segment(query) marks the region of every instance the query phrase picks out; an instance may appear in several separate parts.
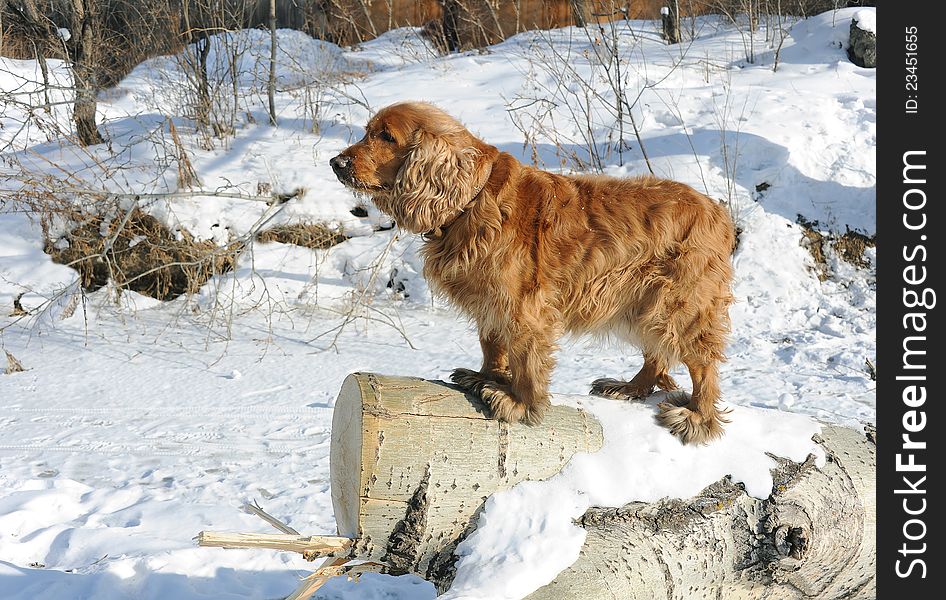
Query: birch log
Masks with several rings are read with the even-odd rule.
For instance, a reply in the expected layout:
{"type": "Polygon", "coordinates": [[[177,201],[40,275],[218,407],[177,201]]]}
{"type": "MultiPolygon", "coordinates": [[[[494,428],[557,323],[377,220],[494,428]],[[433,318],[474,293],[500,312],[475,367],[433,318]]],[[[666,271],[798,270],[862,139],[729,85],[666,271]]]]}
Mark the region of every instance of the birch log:
{"type": "Polygon", "coordinates": [[[667,500],[650,504],[632,503],[617,509],[591,508],[580,521],[589,534],[579,559],[547,586],[530,595],[527,600],[563,600],[575,597],[592,600],[715,599],[735,600],[876,599],[875,568],[875,448],[873,432],[866,434],[850,429],[826,425],[819,440],[829,459],[820,470],[811,459],[801,465],[781,459],[774,473],[774,492],[765,500],[752,498],[726,478],[704,489],[699,496],[686,500],[667,500]]]}
{"type": "Polygon", "coordinates": [[[452,385],[420,379],[355,373],[344,381],[335,405],[330,452],[332,498],[339,535],[354,539],[350,557],[384,563],[392,574],[413,572],[433,581],[452,578],[455,546],[474,528],[478,514],[489,495],[528,479],[545,479],[557,473],[577,451],[597,451],[604,441],[600,424],[586,412],[562,406],[551,406],[542,425],[534,427],[506,424],[487,418],[484,406],[452,385]]]}
{"type": "MultiPolygon", "coordinates": [[[[579,559],[552,582],[529,596],[529,600],[745,599],[866,599],[875,597],[875,434],[826,425],[818,439],[829,459],[821,469],[810,459],[802,465],[777,458],[772,495],[762,500],[747,496],[742,487],[725,478],[706,488],[696,498],[629,504],[619,508],[591,508],[579,522],[589,533],[579,559]]],[[[433,582],[441,592],[449,587],[455,574],[454,548],[472,531],[487,496],[525,479],[544,479],[556,474],[575,452],[597,450],[603,442],[600,425],[589,413],[565,407],[552,407],[541,427],[509,425],[486,419],[481,404],[448,384],[409,378],[354,373],[346,379],[336,403],[331,446],[332,495],[339,535],[354,540],[345,557],[379,562],[391,574],[414,573],[433,582]]]]}

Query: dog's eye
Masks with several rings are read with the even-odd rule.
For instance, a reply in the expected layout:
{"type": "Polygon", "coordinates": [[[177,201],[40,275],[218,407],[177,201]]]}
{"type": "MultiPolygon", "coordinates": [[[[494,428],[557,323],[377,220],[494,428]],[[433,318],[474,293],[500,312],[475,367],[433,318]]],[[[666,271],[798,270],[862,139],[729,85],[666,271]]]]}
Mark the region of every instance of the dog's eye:
{"type": "Polygon", "coordinates": [[[379,138],[386,142],[391,143],[396,143],[395,138],[386,130],[381,130],[378,135],[379,138]]]}

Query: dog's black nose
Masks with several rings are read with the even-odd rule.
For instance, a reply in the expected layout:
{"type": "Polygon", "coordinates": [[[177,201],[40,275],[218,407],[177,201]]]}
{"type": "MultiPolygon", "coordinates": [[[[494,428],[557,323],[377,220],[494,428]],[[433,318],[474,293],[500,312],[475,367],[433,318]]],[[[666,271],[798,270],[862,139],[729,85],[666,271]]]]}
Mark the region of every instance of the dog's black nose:
{"type": "Polygon", "coordinates": [[[349,156],[338,155],[330,160],[330,165],[336,174],[345,173],[349,170],[352,160],[349,156]]]}

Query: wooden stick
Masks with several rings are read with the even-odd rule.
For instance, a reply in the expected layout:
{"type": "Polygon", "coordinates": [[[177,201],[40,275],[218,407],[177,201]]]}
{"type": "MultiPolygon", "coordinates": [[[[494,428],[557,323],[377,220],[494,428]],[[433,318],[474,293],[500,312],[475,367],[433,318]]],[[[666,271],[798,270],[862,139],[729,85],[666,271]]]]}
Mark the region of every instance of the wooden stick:
{"type": "Polygon", "coordinates": [[[327,556],[344,551],[351,547],[353,540],[348,538],[333,536],[309,536],[282,534],[258,534],[203,531],[197,535],[196,539],[199,546],[207,547],[238,548],[264,548],[301,553],[309,560],[320,557],[327,556]]]}
{"type": "Polygon", "coordinates": [[[254,514],[259,517],[284,534],[293,535],[301,535],[298,531],[284,523],[275,517],[265,512],[259,504],[255,501],[252,503],[245,503],[243,507],[245,512],[254,514]]]}
{"type": "Polygon", "coordinates": [[[344,565],[349,559],[328,557],[321,565],[319,569],[304,578],[298,588],[289,596],[284,600],[307,600],[332,577],[328,572],[344,565]]]}
{"type": "Polygon", "coordinates": [[[344,575],[356,578],[365,572],[374,572],[379,573],[384,571],[384,566],[379,563],[369,562],[346,566],[348,559],[329,558],[322,567],[303,579],[299,588],[284,600],[307,600],[330,579],[335,576],[344,575]]]}

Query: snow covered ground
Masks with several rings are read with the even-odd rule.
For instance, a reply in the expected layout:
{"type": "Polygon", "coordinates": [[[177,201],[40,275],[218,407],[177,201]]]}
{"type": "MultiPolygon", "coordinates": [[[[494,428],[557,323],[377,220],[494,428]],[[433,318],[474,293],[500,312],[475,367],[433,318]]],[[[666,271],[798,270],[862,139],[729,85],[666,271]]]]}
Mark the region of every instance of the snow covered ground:
{"type": "MultiPolygon", "coordinates": [[[[224,188],[254,195],[261,181],[278,191],[305,188],[272,222],[315,220],[343,227],[353,238],[327,251],[274,243],[251,246],[234,272],[208,282],[197,296],[163,303],[128,292],[117,303],[107,288],[70,303],[76,275],[44,254],[41,226],[7,199],[0,207],[0,346],[23,364],[23,372],[0,374],[0,598],[279,598],[289,594],[312,565],[279,552],[196,549],[191,538],[200,530],[267,531],[262,521],[239,510],[252,498],[304,534],[334,533],[328,474],[328,443],[334,397],[347,373],[361,370],[444,379],[457,366],[476,367],[480,358],[475,332],[452,308],[432,296],[420,275],[419,240],[390,230],[375,231],[383,216],[355,217],[350,210],[361,201],[335,181],[327,160],[362,134],[370,110],[405,98],[432,101],[454,114],[483,139],[529,162],[535,157],[547,168],[563,168],[562,152],[587,161],[599,151],[610,175],[643,173],[648,169],[633,134],[608,150],[608,128],[599,106],[594,150],[589,150],[563,96],[548,112],[509,111],[553,87],[555,58],[570,51],[574,73],[608,91],[589,62],[595,41],[576,28],[526,33],[483,51],[438,57],[411,29],[395,30],[356,49],[342,49],[287,30],[279,34],[279,128],[266,126],[262,87],[269,41],[261,32],[245,32],[233,42],[246,45],[238,83],[248,98],[235,114],[236,135],[210,144],[189,125],[179,63],[168,56],[146,62],[100,98],[99,111],[107,144],[82,151],[47,127],[21,127],[16,106],[6,107],[0,132],[2,174],[44,173],[70,185],[127,193],[176,191],[177,167],[162,143],[172,117],[204,190],[224,188]],[[349,80],[317,94],[304,91],[339,72],[349,80]],[[12,317],[15,297],[32,316],[12,317]],[[528,144],[514,117],[534,136],[528,144]]],[[[847,60],[844,45],[854,10],[842,10],[795,23],[777,58],[758,32],[755,64],[746,63],[743,33],[715,18],[701,19],[691,46],[666,47],[652,22],[630,22],[618,28],[638,125],[654,171],[730,202],[741,233],[737,254],[733,333],[721,379],[724,398],[736,410],[727,441],[701,450],[685,448],[653,423],[654,401],[633,405],[591,401],[617,423],[599,463],[584,457],[553,489],[565,494],[623,480],[620,489],[580,494],[570,507],[689,494],[728,472],[758,495],[766,494],[764,450],[804,458],[813,425],[798,415],[852,425],[874,420],[874,268],[849,265],[826,244],[828,279],[819,280],[797,216],[827,232],[875,233],[875,77],[847,60]],[[664,458],[650,471],[635,470],[643,461],[607,461],[622,447],[664,458]],[[786,411],[782,441],[752,425],[777,410],[786,411]],[[595,468],[609,475],[584,482],[595,468]]],[[[198,196],[145,201],[145,209],[166,223],[219,243],[248,232],[267,208],[254,200],[198,196]]],[[[643,361],[635,350],[578,338],[563,342],[552,384],[558,402],[575,402],[594,378],[631,376],[643,361]]],[[[466,547],[455,598],[517,598],[556,573],[553,564],[501,589],[477,575],[476,564],[491,564],[490,548],[516,560],[528,556],[529,531],[521,531],[502,549],[486,528],[466,547]]],[[[416,578],[365,575],[358,583],[334,579],[319,594],[326,599],[432,599],[433,586],[416,578]]],[[[39,78],[34,62],[0,59],[0,90],[25,89],[39,78]]],[[[516,507],[537,489],[526,486],[515,496],[490,500],[516,507]]],[[[68,82],[68,69],[53,62],[52,78],[68,82]]],[[[575,532],[564,526],[554,540],[575,543],[575,532]]],[[[68,127],[68,114],[52,113],[43,118],[68,127]]]]}

